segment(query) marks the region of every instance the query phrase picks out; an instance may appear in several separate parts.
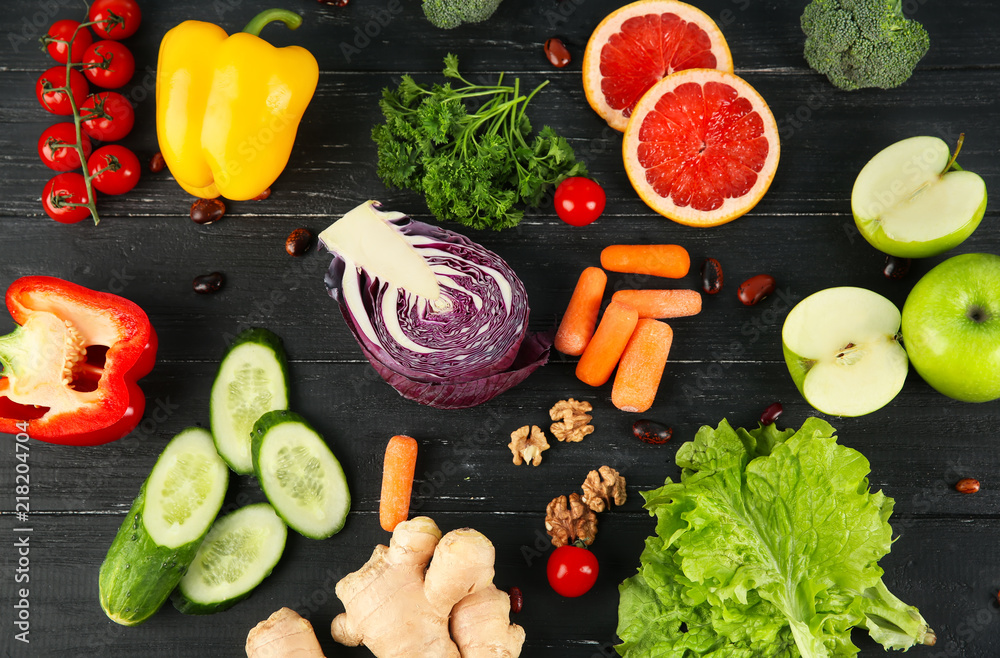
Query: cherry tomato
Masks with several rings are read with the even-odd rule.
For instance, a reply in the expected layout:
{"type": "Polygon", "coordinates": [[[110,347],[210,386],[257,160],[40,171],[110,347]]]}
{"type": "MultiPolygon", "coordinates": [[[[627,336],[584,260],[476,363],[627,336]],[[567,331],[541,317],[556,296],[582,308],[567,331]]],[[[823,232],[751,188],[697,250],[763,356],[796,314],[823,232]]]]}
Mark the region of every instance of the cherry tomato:
{"type": "MultiPolygon", "coordinates": [[[[75,124],[71,122],[63,122],[52,125],[43,132],[38,141],[38,150],[40,158],[47,167],[56,171],[71,171],[81,167],[81,162],[79,154],[76,148],[76,135],[75,124]]],[[[92,150],[92,144],[87,134],[82,134],[82,144],[85,158],[89,158],[92,150]]]]}
{"type": "Polygon", "coordinates": [[[555,194],[555,207],[557,215],[565,222],[574,226],[584,226],[596,220],[603,212],[606,202],[606,195],[601,186],[592,180],[584,177],[571,177],[564,180],[557,188],[555,194]]]}
{"type": "Polygon", "coordinates": [[[82,105],[81,114],[85,119],[82,123],[83,130],[92,138],[102,141],[116,141],[126,136],[131,130],[134,124],[134,111],[129,101],[123,96],[116,92],[101,92],[90,95],[82,105]]]}
{"type": "Polygon", "coordinates": [[[136,32],[141,22],[141,11],[135,0],[96,0],[90,7],[88,14],[88,21],[98,23],[91,27],[100,38],[116,40],[127,38],[136,32]]]}
{"type": "MultiPolygon", "coordinates": [[[[39,77],[36,83],[36,96],[43,107],[53,114],[68,116],[73,114],[69,95],[62,91],[54,91],[54,89],[67,87],[67,82],[65,66],[57,66],[49,69],[39,77]]],[[[69,88],[78,109],[89,93],[89,86],[85,77],[75,69],[71,69],[69,77],[69,88]]]]}
{"type": "Polygon", "coordinates": [[[599,568],[597,559],[590,550],[574,545],[568,545],[556,548],[549,557],[547,564],[547,577],[552,588],[559,594],[565,597],[578,597],[590,590],[595,583],[598,576],[599,568]]]}
{"type": "Polygon", "coordinates": [[[94,84],[102,88],[113,89],[123,86],[132,78],[135,68],[134,57],[127,47],[117,41],[103,40],[91,45],[84,54],[83,63],[90,66],[83,69],[85,76],[94,84]]]}
{"type": "Polygon", "coordinates": [[[119,145],[108,145],[102,147],[93,153],[88,160],[88,170],[92,178],[92,185],[100,192],[111,195],[123,194],[133,189],[139,180],[141,167],[138,158],[131,150],[119,145]]]}
{"type": "Polygon", "coordinates": [[[66,204],[84,204],[88,202],[85,179],[81,173],[73,173],[61,173],[49,180],[43,189],[42,200],[45,211],[54,220],[61,223],[76,223],[91,215],[88,207],[66,204]]]}
{"type": "Polygon", "coordinates": [[[43,40],[46,44],[47,51],[56,62],[63,64],[67,63],[68,54],[71,54],[73,63],[80,62],[85,50],[91,45],[93,39],[89,30],[85,28],[77,29],[81,25],[78,21],[63,19],[52,24],[43,40]],[[73,40],[71,52],[66,44],[73,40]],[[76,31],[76,39],[72,38],[76,31]]]}

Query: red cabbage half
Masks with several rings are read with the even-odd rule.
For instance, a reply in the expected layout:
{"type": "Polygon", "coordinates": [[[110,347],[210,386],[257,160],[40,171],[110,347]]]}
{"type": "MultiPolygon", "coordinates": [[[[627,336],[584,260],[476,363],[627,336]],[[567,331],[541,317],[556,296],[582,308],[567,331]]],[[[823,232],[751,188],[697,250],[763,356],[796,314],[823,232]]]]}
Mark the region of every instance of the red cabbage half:
{"type": "Polygon", "coordinates": [[[320,241],[335,257],[325,278],[329,294],[338,301],[342,314],[364,353],[378,373],[404,397],[432,407],[447,409],[467,408],[485,402],[519,383],[548,360],[552,334],[528,334],[527,329],[529,310],[525,288],[510,267],[499,256],[459,234],[411,219],[400,213],[381,211],[379,202],[369,201],[355,208],[320,234],[320,241]]]}

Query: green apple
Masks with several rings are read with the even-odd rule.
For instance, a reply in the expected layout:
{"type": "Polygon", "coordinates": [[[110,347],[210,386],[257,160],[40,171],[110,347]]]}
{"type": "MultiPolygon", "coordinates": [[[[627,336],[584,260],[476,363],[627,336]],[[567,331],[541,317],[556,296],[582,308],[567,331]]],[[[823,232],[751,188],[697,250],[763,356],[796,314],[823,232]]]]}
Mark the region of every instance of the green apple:
{"type": "Polygon", "coordinates": [[[956,168],[947,144],[936,136],[917,136],[895,143],[880,152],[869,161],[860,172],[853,188],[851,202],[856,225],[867,241],[880,251],[897,257],[918,258],[940,254],[960,244],[975,230],[984,216],[987,200],[986,186],[982,178],[976,174],[956,168]]]}
{"type": "Polygon", "coordinates": [[[898,341],[901,318],[900,312],[892,302],[877,293],[857,287],[838,287],[822,290],[803,299],[788,314],[782,329],[782,342],[785,361],[794,382],[808,403],[821,412],[839,416],[860,416],[877,410],[892,400],[902,388],[908,371],[907,354],[898,341]]]}
{"type": "Polygon", "coordinates": [[[955,256],[939,264],[924,275],[913,288],[905,301],[902,314],[902,333],[905,346],[914,367],[927,383],[943,394],[962,401],[983,402],[1000,398],[1000,255],[975,253],[955,256]]]}

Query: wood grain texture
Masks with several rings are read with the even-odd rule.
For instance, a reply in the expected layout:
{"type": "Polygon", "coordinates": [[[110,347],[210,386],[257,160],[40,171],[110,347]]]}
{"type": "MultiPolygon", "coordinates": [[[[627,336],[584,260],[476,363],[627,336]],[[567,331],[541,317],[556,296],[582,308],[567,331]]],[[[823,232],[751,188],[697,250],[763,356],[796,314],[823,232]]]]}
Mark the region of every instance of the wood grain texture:
{"type": "MultiPolygon", "coordinates": [[[[782,133],[781,161],[772,188],[752,213],[730,224],[705,231],[679,226],[652,213],[635,194],[622,170],[620,138],[587,105],[579,80],[583,49],[593,27],[624,0],[505,0],[492,21],[445,32],[426,24],[416,0],[354,0],[344,9],[308,0],[285,2],[306,17],[298,32],[270,27],[265,36],[278,45],[301,43],[317,55],[322,73],[288,167],[267,201],[231,203],[224,221],[199,227],[187,218],[190,200],[167,175],[145,172],[137,189],[123,198],[101,198],[102,224],[55,225],[42,212],[38,196],[50,173],[36,160],[36,137],[54,120],[34,100],[34,80],[52,64],[30,41],[55,18],[79,18],[80,3],[63,0],[8,0],[0,25],[0,290],[25,274],[48,274],[124,295],[144,307],[161,337],[158,365],[141,383],[149,401],[146,419],[131,436],[109,445],[81,450],[31,442],[31,646],[14,642],[10,621],[15,587],[14,440],[0,448],[0,591],[4,592],[0,645],[6,656],[242,656],[246,631],[284,604],[312,619],[328,656],[366,656],[368,651],[332,645],[328,623],[342,609],[332,592],[336,579],[359,567],[386,534],[377,525],[383,447],[392,434],[407,433],[421,442],[413,510],[433,516],[444,529],[473,525],[497,544],[497,585],[523,589],[526,608],[514,619],[528,630],[525,658],[591,658],[614,655],[618,582],[632,574],[653,521],[641,510],[639,493],[678,475],[673,454],[703,424],[753,425],[763,407],[779,399],[786,409],[778,424],[796,426],[813,412],[795,390],[782,360],[779,330],[791,303],[833,284],[867,286],[901,305],[918,277],[945,257],[916,262],[906,280],[890,282],[881,276],[882,258],[855,231],[848,199],[857,170],[881,148],[907,136],[932,133],[952,142],[964,131],[963,167],[981,174],[992,192],[1000,186],[1000,20],[992,3],[973,0],[903,2],[930,32],[932,48],[911,80],[897,90],[838,91],[804,65],[799,17],[805,0],[705,0],[696,3],[721,25],[740,73],[768,100],[782,133]],[[558,355],[519,387],[475,409],[442,413],[403,400],[368,367],[322,283],[330,255],[286,256],[283,241],[294,227],[321,229],[366,198],[431,221],[420,195],[383,187],[369,130],[379,119],[379,91],[407,72],[422,81],[440,81],[441,59],[454,51],[470,79],[494,80],[501,71],[519,76],[526,85],[550,81],[528,112],[536,126],[548,123],[566,136],[608,193],[607,213],[584,230],[563,225],[548,206],[529,212],[519,228],[499,233],[460,231],[503,256],[526,283],[535,331],[555,327],[582,268],[598,264],[601,248],[612,243],[678,243],[690,251],[694,271],[666,287],[698,288],[697,264],[710,255],[722,262],[726,284],[697,317],[673,320],[674,344],[656,403],[646,416],[674,426],[673,442],[649,447],[630,436],[634,418],[610,404],[610,385],[591,390],[573,377],[575,360],[558,355]],[[105,618],[97,602],[97,571],[116,529],[166,441],[186,426],[207,424],[210,385],[228,339],[247,326],[266,326],[283,337],[291,360],[292,405],[322,432],[344,465],[354,497],[352,514],[343,532],[320,543],[292,534],[281,564],[250,599],[215,617],[183,617],[169,606],[138,628],[120,628],[105,618]],[[603,516],[595,549],[603,570],[595,591],[578,600],[559,599],[545,584],[544,507],[551,498],[577,489],[589,469],[608,463],[628,478],[629,503],[603,516]],[[547,408],[569,395],[593,402],[596,432],[579,445],[555,444],[539,468],[513,467],[506,445],[510,431],[524,424],[547,425],[547,408]],[[736,300],[736,285],[761,271],[776,276],[780,293],[749,309],[736,300]],[[549,36],[561,36],[576,59],[564,70],[551,69],[541,52],[549,36]],[[215,270],[226,273],[226,287],[214,297],[191,293],[191,278],[215,270]]],[[[996,593],[1000,585],[1000,484],[999,403],[963,404],[941,397],[912,371],[900,396],[882,411],[857,419],[830,418],[844,442],[872,461],[871,485],[897,499],[893,524],[898,539],[883,564],[890,589],[919,608],[938,633],[939,645],[914,649],[913,656],[983,658],[1000,654],[996,593]],[[978,477],[984,486],[975,496],[958,495],[952,485],[961,477],[978,477]]],[[[137,75],[125,92],[136,106],[137,127],[125,141],[145,163],[156,150],[152,88],[158,42],[167,29],[188,18],[219,22],[232,31],[269,4],[251,0],[142,0],[144,26],[127,44],[136,54],[137,75]]],[[[1000,252],[996,206],[991,202],[981,228],[954,252],[1000,252]]],[[[253,479],[236,476],[226,503],[230,507],[264,499],[253,479]]],[[[615,289],[664,285],[649,277],[609,274],[607,300],[615,289]]],[[[881,648],[857,633],[863,658],[885,655],[881,648]]]]}

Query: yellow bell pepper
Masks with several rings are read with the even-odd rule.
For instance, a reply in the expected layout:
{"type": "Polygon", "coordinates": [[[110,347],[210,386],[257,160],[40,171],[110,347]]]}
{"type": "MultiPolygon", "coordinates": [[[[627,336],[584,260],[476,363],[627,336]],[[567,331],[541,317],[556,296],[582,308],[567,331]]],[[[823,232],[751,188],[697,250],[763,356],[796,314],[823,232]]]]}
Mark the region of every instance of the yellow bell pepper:
{"type": "Polygon", "coordinates": [[[277,48],[257,36],[265,25],[278,19],[294,30],[302,23],[301,15],[286,10],[270,9],[256,16],[242,32],[229,36],[221,27],[201,21],[186,21],[168,31],[161,42],[157,73],[156,98],[157,137],[164,160],[180,186],[191,194],[204,198],[224,197],[235,200],[247,200],[259,195],[275,181],[286,166],[300,121],[318,83],[318,62],[308,50],[297,46],[277,48]]]}

